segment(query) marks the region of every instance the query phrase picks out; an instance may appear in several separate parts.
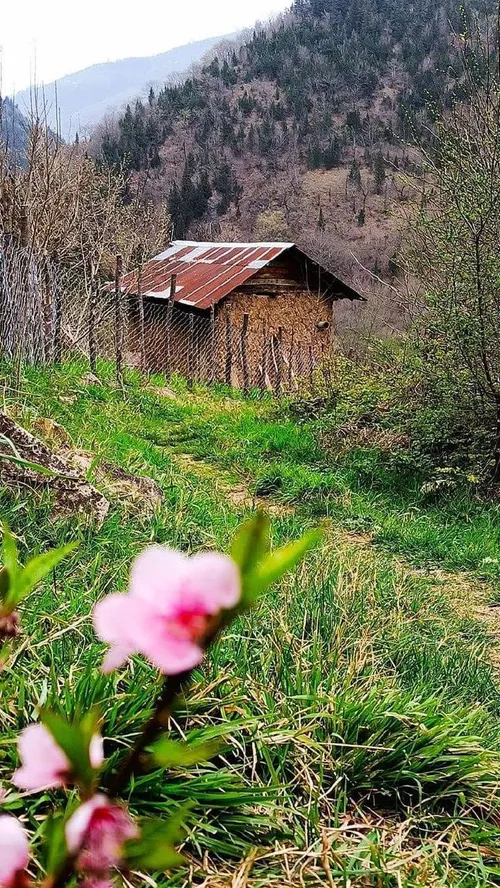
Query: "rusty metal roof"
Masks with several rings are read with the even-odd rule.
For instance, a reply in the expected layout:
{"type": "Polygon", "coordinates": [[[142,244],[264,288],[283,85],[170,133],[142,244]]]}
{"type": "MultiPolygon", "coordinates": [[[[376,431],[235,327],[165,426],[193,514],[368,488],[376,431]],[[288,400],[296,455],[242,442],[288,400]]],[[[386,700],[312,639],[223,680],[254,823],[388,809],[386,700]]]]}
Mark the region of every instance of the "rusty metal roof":
{"type": "MultiPolygon", "coordinates": [[[[260,270],[288,250],[298,250],[293,243],[207,243],[187,241],[174,241],[169,248],[146,263],[141,274],[141,291],[143,296],[168,299],[172,275],[176,275],[176,291],[174,297],[176,303],[207,310],[255,275],[260,270]]],[[[122,290],[131,294],[138,292],[138,273],[134,270],[123,277],[122,290]]],[[[353,300],[362,297],[328,272],[324,272],[346,290],[341,294],[353,300]]]]}

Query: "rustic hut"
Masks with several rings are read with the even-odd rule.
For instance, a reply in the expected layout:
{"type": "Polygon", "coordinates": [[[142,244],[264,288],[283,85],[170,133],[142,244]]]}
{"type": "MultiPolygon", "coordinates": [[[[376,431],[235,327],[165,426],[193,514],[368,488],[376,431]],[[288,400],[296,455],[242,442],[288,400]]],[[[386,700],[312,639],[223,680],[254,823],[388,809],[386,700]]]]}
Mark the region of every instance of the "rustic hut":
{"type": "Polygon", "coordinates": [[[292,243],[207,243],[175,241],[164,252],[147,262],[142,269],[125,275],[122,281],[123,292],[127,294],[129,359],[150,370],[182,373],[193,379],[220,380],[245,388],[250,385],[277,386],[309,372],[328,352],[333,340],[333,303],[340,299],[359,300],[361,296],[336,276],[319,265],[292,243]]]}

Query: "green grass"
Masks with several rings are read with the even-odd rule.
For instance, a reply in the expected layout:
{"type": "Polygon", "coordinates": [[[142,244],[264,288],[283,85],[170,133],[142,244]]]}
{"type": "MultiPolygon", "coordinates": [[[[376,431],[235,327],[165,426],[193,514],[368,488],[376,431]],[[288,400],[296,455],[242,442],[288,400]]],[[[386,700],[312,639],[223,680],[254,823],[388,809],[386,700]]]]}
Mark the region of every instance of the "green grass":
{"type": "MultiPolygon", "coordinates": [[[[428,505],[416,485],[397,486],[371,478],[359,453],[335,461],[322,449],[314,420],[299,425],[284,407],[269,400],[246,399],[223,389],[186,391],[182,380],[173,381],[176,398],[161,397],[139,380],[130,374],[124,396],[109,381],[97,386],[83,382],[84,369],[76,364],[51,373],[26,372],[21,393],[6,399],[26,425],[43,415],[65,426],[75,447],[95,453],[91,476],[102,461],[154,479],[163,491],[163,505],[153,517],[118,499],[101,528],[52,517],[49,499],[25,489],[1,493],[1,509],[17,535],[24,555],[74,538],[79,544],[77,554],[28,600],[23,615],[24,641],[0,676],[3,733],[1,775],[6,782],[16,761],[14,734],[47,703],[81,713],[97,702],[103,710],[110,766],[136,734],[155,697],[158,677],[139,659],[117,678],[96,677],[101,648],[95,640],[89,618],[93,603],[109,591],[124,588],[131,558],[152,540],[192,551],[208,547],[224,549],[247,509],[231,502],[230,487],[243,484],[273,506],[273,545],[291,539],[319,521],[325,521],[325,542],[298,571],[265,596],[256,610],[233,625],[198,674],[193,694],[175,718],[182,728],[224,732],[224,747],[218,759],[189,773],[148,773],[131,787],[130,804],[138,814],[166,814],[187,797],[195,801],[189,847],[193,860],[193,884],[229,885],[240,860],[258,845],[248,884],[272,886],[332,883],[339,886],[500,885],[498,810],[500,802],[500,692],[488,656],[489,638],[473,610],[457,606],[457,593],[427,566],[498,581],[499,538],[498,507],[458,498],[428,505]],[[357,545],[357,533],[370,533],[373,545],[357,545]],[[325,860],[321,841],[332,847],[325,860]],[[294,507],[277,513],[277,503],[294,507]]],[[[31,828],[53,799],[35,795],[28,806],[31,828]]],[[[158,885],[186,885],[185,872],[158,878],[158,885]]],[[[6,801],[7,810],[19,811],[23,804],[13,792],[6,801]]]]}

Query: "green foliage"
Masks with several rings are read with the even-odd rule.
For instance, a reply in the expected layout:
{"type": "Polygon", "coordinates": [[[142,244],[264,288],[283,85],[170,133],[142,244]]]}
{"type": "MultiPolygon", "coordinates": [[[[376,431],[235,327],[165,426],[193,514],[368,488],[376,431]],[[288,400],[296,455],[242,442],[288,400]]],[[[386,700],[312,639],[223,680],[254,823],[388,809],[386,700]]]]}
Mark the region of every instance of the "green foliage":
{"type": "Polygon", "coordinates": [[[150,749],[154,763],[159,766],[165,768],[187,767],[207,761],[214,757],[218,749],[218,744],[214,743],[181,743],[165,737],[155,743],[150,749]]]}
{"type": "MultiPolygon", "coordinates": [[[[283,884],[288,878],[274,849],[283,842],[301,859],[301,879],[321,880],[321,832],[325,829],[335,837],[330,863],[334,880],[393,887],[396,878],[404,888],[435,881],[447,888],[494,885],[498,837],[494,824],[498,802],[500,693],[489,659],[492,641],[463,594],[472,572],[483,581],[478,594],[489,595],[499,580],[500,525],[498,507],[456,490],[430,500],[420,489],[428,474],[413,465],[403,479],[383,441],[369,435],[401,431],[401,418],[393,401],[395,372],[381,372],[402,360],[378,349],[373,366],[358,367],[343,359],[313,380],[313,387],[290,402],[252,401],[226,389],[197,387],[189,394],[181,380],[170,381],[175,397],[166,399],[154,391],[161,377],[144,384],[130,372],[124,394],[114,388],[112,368],[100,365],[101,386],[88,384],[80,363],[51,371],[28,370],[23,383],[24,422],[47,414],[66,427],[77,446],[93,451],[96,464],[112,463],[135,475],[152,477],[163,491],[163,506],[150,516],[121,496],[101,527],[52,517],[49,500],[2,492],[0,504],[24,551],[40,551],[78,535],[79,549],[58,569],[56,592],[47,580],[25,601],[23,621],[30,644],[16,658],[15,671],[0,672],[4,733],[1,778],[7,780],[15,763],[14,733],[33,718],[33,701],[68,713],[73,724],[96,705],[104,714],[103,732],[110,758],[103,784],[152,709],[157,692],[155,671],[139,660],[132,665],[129,685],[121,678],[95,677],[100,651],[87,618],[94,602],[108,591],[125,589],[131,558],[153,540],[188,550],[227,549],[243,517],[250,521],[259,557],[249,557],[248,530],[238,536],[234,551],[249,577],[271,552],[278,552],[325,519],[324,536],[298,565],[260,595],[258,605],[232,624],[195,676],[192,695],[177,707],[164,749],[170,773],[159,766],[138,777],[130,786],[130,808],[140,823],[158,818],[145,845],[129,848],[132,870],[153,868],[152,880],[162,888],[205,878],[204,854],[219,877],[233,873],[255,844],[264,849],[255,861],[253,877],[265,884],[283,884]],[[169,820],[181,807],[191,867],[161,876],[174,863],[169,820]],[[253,490],[260,481],[273,516],[272,524],[254,517],[252,505],[231,499],[232,487],[253,490]],[[223,746],[213,762],[199,752],[220,738],[223,746]],[[194,765],[178,761],[189,752],[194,765]]],[[[38,836],[40,819],[54,800],[47,794],[27,800],[27,826],[38,836]]],[[[5,803],[15,812],[21,803],[13,795],[5,803]]]]}
{"type": "Polygon", "coordinates": [[[498,248],[498,232],[500,228],[500,185],[498,175],[500,156],[500,86],[497,76],[497,55],[485,45],[478,24],[471,29],[464,20],[464,54],[462,70],[462,102],[455,104],[445,117],[438,116],[434,125],[432,150],[425,155],[425,177],[432,182],[431,192],[424,191],[420,209],[413,220],[407,246],[407,259],[413,271],[425,284],[425,302],[415,334],[415,347],[420,360],[415,376],[432,435],[437,434],[440,426],[443,445],[460,453],[462,466],[469,460],[476,473],[496,486],[500,485],[500,382],[498,371],[500,364],[500,305],[499,300],[500,262],[498,248]]]}
{"type": "Polygon", "coordinates": [[[0,588],[4,613],[11,613],[46,575],[52,572],[54,568],[76,548],[76,543],[70,543],[32,558],[22,568],[18,562],[18,551],[15,538],[10,531],[5,521],[3,525],[2,554],[3,565],[1,573],[1,584],[0,588]]]}
{"type": "Polygon", "coordinates": [[[131,868],[143,868],[149,871],[163,872],[178,867],[184,862],[184,858],[175,849],[175,844],[180,842],[183,833],[184,821],[187,809],[183,808],[166,822],[152,819],[140,823],[141,834],[140,839],[130,841],[126,843],[125,859],[131,868]]]}

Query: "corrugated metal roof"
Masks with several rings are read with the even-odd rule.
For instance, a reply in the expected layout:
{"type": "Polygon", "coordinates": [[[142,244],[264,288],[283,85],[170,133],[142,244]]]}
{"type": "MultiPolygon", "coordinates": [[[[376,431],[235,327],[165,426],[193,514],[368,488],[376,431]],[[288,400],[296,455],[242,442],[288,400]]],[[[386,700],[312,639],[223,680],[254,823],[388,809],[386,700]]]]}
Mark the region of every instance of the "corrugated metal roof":
{"type": "MultiPolygon", "coordinates": [[[[174,298],[176,302],[200,309],[207,309],[218,302],[255,275],[260,270],[286,251],[296,247],[293,243],[206,243],[187,241],[174,241],[169,248],[146,263],[142,270],[141,286],[142,296],[168,299],[170,292],[171,275],[177,275],[176,291],[174,298]]],[[[125,275],[122,282],[123,291],[130,293],[138,293],[138,273],[134,271],[125,275]]],[[[353,290],[351,298],[359,298],[353,290]]]]}

